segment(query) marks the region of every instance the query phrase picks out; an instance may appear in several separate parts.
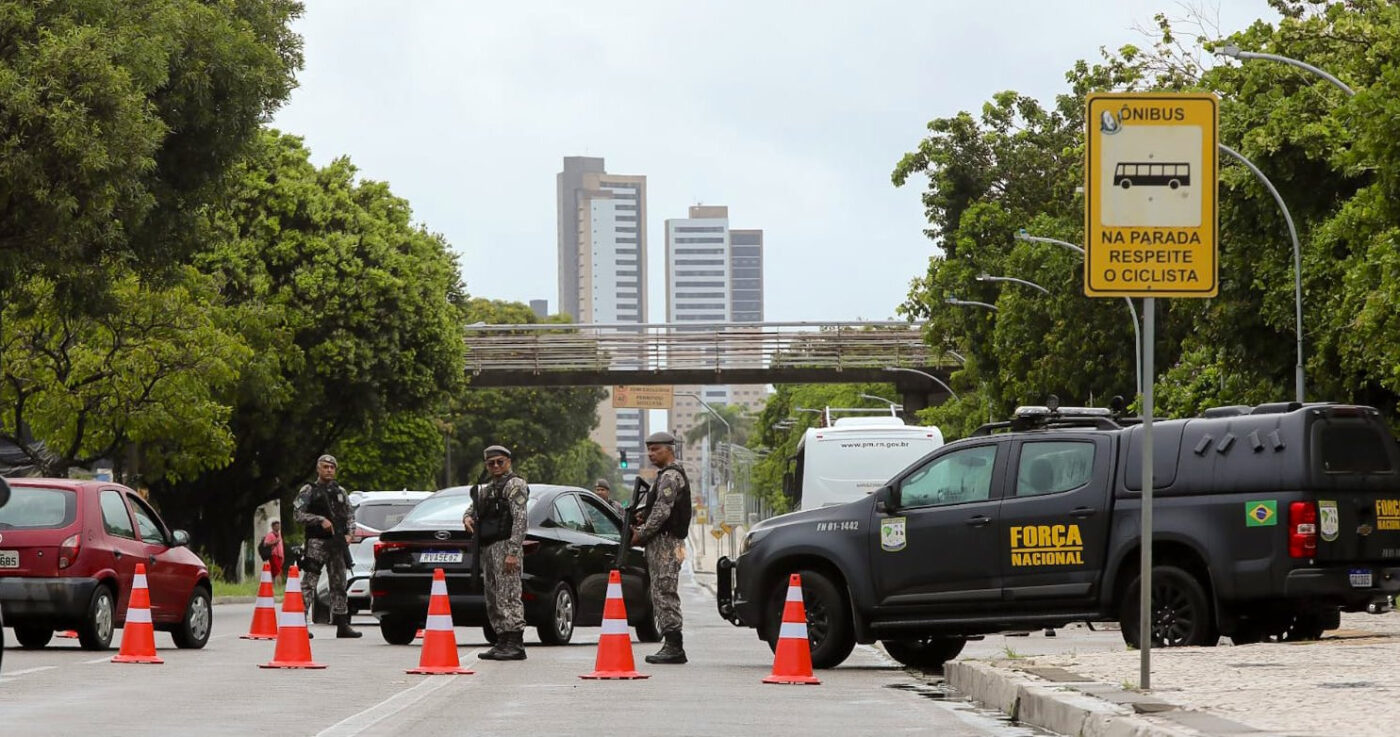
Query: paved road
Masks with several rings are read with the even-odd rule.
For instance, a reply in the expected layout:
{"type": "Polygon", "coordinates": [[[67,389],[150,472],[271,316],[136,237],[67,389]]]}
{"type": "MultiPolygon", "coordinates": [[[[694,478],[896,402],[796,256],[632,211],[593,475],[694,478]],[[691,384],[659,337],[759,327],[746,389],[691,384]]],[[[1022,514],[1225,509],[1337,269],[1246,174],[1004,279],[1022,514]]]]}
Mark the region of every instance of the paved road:
{"type": "MultiPolygon", "coordinates": [[[[164,666],[116,665],[105,655],[79,650],[74,640],[58,640],[43,652],[7,648],[0,690],[0,735],[19,737],[96,733],[113,736],[164,733],[211,735],[279,734],[325,737],[486,734],[493,735],[760,735],[936,734],[951,737],[1019,737],[1038,734],[944,697],[935,680],[906,672],[873,648],[861,647],[842,668],[820,672],[822,686],[778,686],[759,683],[771,671],[772,653],[747,630],[737,629],[717,618],[709,591],[691,581],[683,591],[690,665],[649,667],[640,659],[656,645],[634,645],[639,670],[653,675],[648,681],[583,682],[577,676],[593,669],[597,629],[580,630],[574,645],[554,648],[533,646],[526,663],[493,663],[475,659],[485,645],[479,630],[457,629],[461,655],[477,675],[449,677],[409,676],[402,671],[417,664],[419,648],[385,645],[370,620],[364,620],[365,639],[335,641],[330,627],[314,627],[313,657],[329,667],[320,671],[272,671],[255,667],[271,659],[273,643],[239,640],[251,617],[251,605],[218,605],[213,639],[203,651],[176,651],[167,634],[156,635],[164,666]]],[[[1052,642],[1037,634],[1018,642],[1052,642]]]]}

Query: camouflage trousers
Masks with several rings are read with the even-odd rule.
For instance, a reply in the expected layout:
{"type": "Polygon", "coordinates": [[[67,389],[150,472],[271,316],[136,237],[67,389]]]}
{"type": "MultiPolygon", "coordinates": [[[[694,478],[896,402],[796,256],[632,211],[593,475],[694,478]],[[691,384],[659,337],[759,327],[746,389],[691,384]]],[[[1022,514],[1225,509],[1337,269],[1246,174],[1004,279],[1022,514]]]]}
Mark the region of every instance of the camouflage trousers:
{"type": "Polygon", "coordinates": [[[646,543],[645,553],[650,579],[650,594],[658,630],[662,633],[679,632],[682,628],[682,618],[678,588],[680,561],[678,552],[683,542],[663,532],[658,534],[646,543]]]}
{"type": "Polygon", "coordinates": [[[303,570],[301,574],[301,585],[305,605],[309,614],[312,601],[315,599],[318,582],[322,574],[328,575],[328,589],[332,615],[348,614],[346,591],[346,571],[344,554],[341,548],[332,541],[321,538],[311,538],[306,541],[304,557],[321,563],[320,571],[303,570]]]}
{"type": "Polygon", "coordinates": [[[506,573],[505,568],[505,559],[508,553],[508,545],[498,542],[486,546],[483,552],[484,564],[483,571],[485,600],[488,622],[495,633],[520,632],[525,628],[521,578],[523,560],[521,559],[514,573],[506,573]]]}

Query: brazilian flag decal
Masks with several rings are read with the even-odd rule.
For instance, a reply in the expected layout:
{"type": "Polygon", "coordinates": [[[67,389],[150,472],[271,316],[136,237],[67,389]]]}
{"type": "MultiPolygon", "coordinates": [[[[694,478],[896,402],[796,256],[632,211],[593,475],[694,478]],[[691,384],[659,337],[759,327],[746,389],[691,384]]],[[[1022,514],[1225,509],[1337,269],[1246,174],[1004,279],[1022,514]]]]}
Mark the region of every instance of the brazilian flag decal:
{"type": "Polygon", "coordinates": [[[1246,517],[1246,527],[1276,526],[1278,522],[1277,515],[1277,504],[1275,500],[1264,500],[1262,501],[1249,501],[1245,503],[1246,517]]]}

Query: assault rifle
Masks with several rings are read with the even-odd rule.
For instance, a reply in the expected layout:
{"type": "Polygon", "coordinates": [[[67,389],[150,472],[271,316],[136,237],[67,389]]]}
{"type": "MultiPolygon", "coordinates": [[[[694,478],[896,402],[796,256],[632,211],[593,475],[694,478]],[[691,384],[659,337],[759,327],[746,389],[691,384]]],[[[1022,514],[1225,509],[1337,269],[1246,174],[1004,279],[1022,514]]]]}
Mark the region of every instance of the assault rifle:
{"type": "Polygon", "coordinates": [[[471,513],[474,519],[474,529],[469,538],[469,546],[472,559],[472,569],[468,591],[483,591],[481,580],[482,572],[481,547],[479,542],[480,524],[480,488],[482,484],[489,476],[489,471],[483,470],[470,494],[472,505],[471,513]]]}
{"type": "Polygon", "coordinates": [[[620,570],[624,567],[627,555],[632,546],[632,525],[645,522],[645,515],[641,513],[650,507],[650,498],[651,486],[639,475],[635,480],[633,492],[624,510],[620,544],[615,560],[615,567],[620,570]]]}

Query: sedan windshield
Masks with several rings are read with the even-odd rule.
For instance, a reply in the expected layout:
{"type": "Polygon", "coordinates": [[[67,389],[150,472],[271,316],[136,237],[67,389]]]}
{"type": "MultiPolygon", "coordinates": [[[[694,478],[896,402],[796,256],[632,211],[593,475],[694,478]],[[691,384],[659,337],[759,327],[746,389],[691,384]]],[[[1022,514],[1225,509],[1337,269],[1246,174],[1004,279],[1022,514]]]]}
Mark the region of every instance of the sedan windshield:
{"type": "MultiPolygon", "coordinates": [[[[462,517],[472,506],[469,494],[454,494],[449,496],[433,496],[422,501],[401,520],[402,525],[442,526],[453,523],[460,524],[462,517]]],[[[533,509],[539,498],[533,490],[527,502],[527,514],[533,509]]]]}

